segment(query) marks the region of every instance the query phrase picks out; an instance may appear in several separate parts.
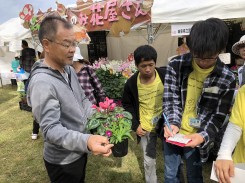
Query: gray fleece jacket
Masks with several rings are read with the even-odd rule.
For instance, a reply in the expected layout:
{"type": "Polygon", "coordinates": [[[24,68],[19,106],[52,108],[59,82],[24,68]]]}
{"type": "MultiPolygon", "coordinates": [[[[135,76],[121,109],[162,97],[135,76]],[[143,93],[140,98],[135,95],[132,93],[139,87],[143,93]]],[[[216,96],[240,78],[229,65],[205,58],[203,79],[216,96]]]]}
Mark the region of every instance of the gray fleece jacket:
{"type": "Polygon", "coordinates": [[[44,159],[48,162],[54,164],[68,164],[73,162],[80,158],[84,153],[88,153],[87,142],[90,135],[85,130],[87,119],[93,112],[92,105],[86,97],[79,83],[75,72],[73,68],[69,66],[63,67],[68,75],[69,84],[65,79],[60,73],[60,72],[51,68],[40,62],[36,62],[32,69],[30,81],[28,86],[27,95],[28,104],[32,107],[32,113],[39,124],[44,137],[44,159]]]}

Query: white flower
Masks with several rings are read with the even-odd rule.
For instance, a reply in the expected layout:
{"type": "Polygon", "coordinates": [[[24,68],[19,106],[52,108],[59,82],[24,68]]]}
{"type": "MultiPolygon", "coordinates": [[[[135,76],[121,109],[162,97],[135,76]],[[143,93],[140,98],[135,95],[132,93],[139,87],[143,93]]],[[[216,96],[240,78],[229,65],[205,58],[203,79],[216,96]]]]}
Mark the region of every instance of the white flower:
{"type": "Polygon", "coordinates": [[[101,65],[101,67],[100,65],[101,69],[103,69],[105,72],[107,69],[106,65],[101,65]]]}

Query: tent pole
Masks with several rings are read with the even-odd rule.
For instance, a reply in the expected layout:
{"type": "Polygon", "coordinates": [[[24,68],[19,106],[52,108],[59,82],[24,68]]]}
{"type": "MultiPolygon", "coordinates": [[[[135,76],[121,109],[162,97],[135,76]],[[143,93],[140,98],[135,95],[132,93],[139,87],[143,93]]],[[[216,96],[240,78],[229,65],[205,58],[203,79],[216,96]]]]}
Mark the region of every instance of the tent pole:
{"type": "Polygon", "coordinates": [[[148,23],[147,26],[148,40],[148,44],[153,44],[154,39],[153,32],[153,27],[152,23],[148,23]]]}

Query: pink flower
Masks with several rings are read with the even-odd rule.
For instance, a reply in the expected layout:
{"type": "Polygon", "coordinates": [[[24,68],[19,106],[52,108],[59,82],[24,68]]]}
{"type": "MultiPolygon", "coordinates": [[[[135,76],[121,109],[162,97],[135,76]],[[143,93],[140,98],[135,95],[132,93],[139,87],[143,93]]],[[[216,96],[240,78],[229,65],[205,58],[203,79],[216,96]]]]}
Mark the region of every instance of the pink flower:
{"type": "Polygon", "coordinates": [[[99,106],[103,109],[106,109],[110,106],[105,102],[99,102],[99,106]]]}
{"type": "Polygon", "coordinates": [[[109,130],[106,131],[106,136],[109,137],[111,137],[112,136],[112,132],[109,130]]]}
{"type": "Polygon", "coordinates": [[[93,104],[91,107],[91,108],[96,109],[99,113],[101,110],[101,108],[96,106],[96,105],[93,104]]]}
{"type": "Polygon", "coordinates": [[[105,103],[106,101],[109,105],[113,103],[113,100],[108,98],[107,96],[106,99],[105,103]]]}
{"type": "Polygon", "coordinates": [[[110,106],[109,110],[112,111],[115,109],[116,105],[115,103],[112,103],[110,106]]]}
{"type": "Polygon", "coordinates": [[[122,114],[116,114],[116,118],[119,118],[117,119],[122,118],[125,116],[122,114]]]}
{"type": "Polygon", "coordinates": [[[112,100],[107,97],[106,98],[104,102],[100,102],[99,105],[102,109],[106,110],[107,109],[111,110],[112,108],[112,111],[115,107],[115,104],[113,102],[113,100],[112,100]]]}

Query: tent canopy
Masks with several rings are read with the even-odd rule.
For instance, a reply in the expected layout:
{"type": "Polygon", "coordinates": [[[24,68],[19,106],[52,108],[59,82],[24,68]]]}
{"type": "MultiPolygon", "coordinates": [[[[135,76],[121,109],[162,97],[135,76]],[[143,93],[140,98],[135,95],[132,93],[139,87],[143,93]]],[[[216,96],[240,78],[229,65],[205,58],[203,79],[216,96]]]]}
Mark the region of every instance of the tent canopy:
{"type": "Polygon", "coordinates": [[[173,0],[154,0],[153,6],[151,10],[152,14],[152,23],[167,23],[188,22],[192,22],[202,20],[213,17],[223,19],[243,18],[245,15],[244,11],[245,9],[245,0],[173,0]]]}
{"type": "Polygon", "coordinates": [[[29,29],[25,29],[22,24],[24,22],[18,17],[16,18],[14,18],[10,19],[4,23],[0,25],[0,40],[4,42],[8,42],[13,41],[20,40],[24,39],[29,38],[31,37],[31,33],[29,29]]]}

